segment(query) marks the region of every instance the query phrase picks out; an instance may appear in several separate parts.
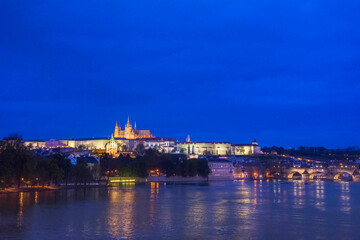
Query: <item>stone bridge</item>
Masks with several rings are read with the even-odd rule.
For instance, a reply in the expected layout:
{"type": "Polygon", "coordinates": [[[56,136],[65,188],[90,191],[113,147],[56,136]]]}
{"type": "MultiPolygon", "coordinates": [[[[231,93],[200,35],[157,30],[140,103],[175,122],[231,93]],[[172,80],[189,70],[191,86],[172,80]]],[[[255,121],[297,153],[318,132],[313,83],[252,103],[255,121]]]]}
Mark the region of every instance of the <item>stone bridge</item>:
{"type": "Polygon", "coordinates": [[[293,168],[293,167],[288,169],[285,173],[289,179],[327,179],[336,180],[349,179],[355,181],[360,181],[360,176],[359,169],[357,168],[293,168]]]}

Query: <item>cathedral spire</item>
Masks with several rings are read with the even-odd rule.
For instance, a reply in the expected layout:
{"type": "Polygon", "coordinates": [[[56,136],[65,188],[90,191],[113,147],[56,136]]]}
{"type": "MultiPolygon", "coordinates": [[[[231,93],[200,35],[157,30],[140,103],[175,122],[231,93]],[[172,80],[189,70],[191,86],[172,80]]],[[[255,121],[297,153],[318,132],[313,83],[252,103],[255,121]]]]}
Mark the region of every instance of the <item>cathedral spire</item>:
{"type": "Polygon", "coordinates": [[[129,115],[128,118],[127,124],[130,125],[129,115]]]}
{"type": "Polygon", "coordinates": [[[134,130],[136,130],[136,121],[134,125],[134,130]]]}
{"type": "Polygon", "coordinates": [[[118,124],[117,120],[116,123],[115,128],[114,135],[116,138],[120,137],[120,132],[121,128],[120,123],[118,124]]]}

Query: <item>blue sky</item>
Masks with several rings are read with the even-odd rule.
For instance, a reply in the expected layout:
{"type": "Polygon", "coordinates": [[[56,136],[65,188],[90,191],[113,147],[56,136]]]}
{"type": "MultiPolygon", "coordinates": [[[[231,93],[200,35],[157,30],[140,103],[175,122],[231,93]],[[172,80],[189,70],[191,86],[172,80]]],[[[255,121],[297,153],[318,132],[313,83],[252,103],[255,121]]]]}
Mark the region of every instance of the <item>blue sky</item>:
{"type": "Polygon", "coordinates": [[[18,132],[26,139],[38,139],[111,136],[116,119],[124,125],[128,116],[137,123],[138,129],[150,129],[154,135],[184,140],[189,133],[193,141],[228,141],[236,143],[250,143],[255,137],[261,145],[346,147],[360,144],[360,13],[360,1],[215,1],[211,0],[183,1],[102,1],[0,1],[0,136],[4,137],[11,133],[18,132]]]}

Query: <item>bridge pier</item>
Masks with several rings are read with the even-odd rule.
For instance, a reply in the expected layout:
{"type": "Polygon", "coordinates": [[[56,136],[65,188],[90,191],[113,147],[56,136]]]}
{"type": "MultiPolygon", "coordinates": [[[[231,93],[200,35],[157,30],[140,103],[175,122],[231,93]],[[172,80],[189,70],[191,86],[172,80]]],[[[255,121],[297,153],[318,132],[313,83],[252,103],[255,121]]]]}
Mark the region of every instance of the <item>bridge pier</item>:
{"type": "Polygon", "coordinates": [[[299,175],[301,175],[301,179],[305,180],[310,179],[319,178],[331,180],[340,180],[342,179],[344,174],[349,175],[355,183],[356,182],[360,182],[360,173],[358,169],[354,170],[354,171],[346,169],[319,169],[313,168],[315,169],[309,168],[311,169],[299,168],[289,168],[286,173],[285,173],[288,179],[299,178],[299,175]]]}

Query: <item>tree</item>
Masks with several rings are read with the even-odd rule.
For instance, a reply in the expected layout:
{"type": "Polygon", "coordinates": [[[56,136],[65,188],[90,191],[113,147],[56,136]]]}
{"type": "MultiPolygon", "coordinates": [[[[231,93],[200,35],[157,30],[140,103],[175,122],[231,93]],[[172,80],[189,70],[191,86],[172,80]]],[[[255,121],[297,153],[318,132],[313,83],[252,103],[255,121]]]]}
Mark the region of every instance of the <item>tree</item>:
{"type": "Polygon", "coordinates": [[[126,146],[125,144],[121,146],[121,151],[125,152],[128,151],[127,144],[126,146]]]}
{"type": "Polygon", "coordinates": [[[48,161],[47,166],[47,170],[49,178],[49,179],[57,185],[58,185],[59,181],[63,178],[64,174],[61,168],[59,167],[58,160],[61,156],[62,155],[56,154],[54,155],[50,155],[47,160],[48,161]]]}
{"type": "Polygon", "coordinates": [[[132,169],[134,174],[134,176],[144,178],[146,178],[148,175],[147,165],[145,160],[143,159],[145,158],[137,158],[131,161],[132,165],[132,169]]]}
{"type": "Polygon", "coordinates": [[[0,171],[0,177],[10,185],[12,181],[16,182],[18,188],[20,187],[21,183],[24,179],[28,179],[33,176],[37,160],[36,156],[33,153],[30,149],[23,144],[23,140],[18,137],[14,138],[7,138],[7,140],[3,141],[0,152],[1,152],[0,161],[1,170],[0,171]]]}
{"type": "Polygon", "coordinates": [[[197,167],[197,171],[198,175],[207,178],[211,171],[208,165],[208,164],[207,160],[203,159],[198,159],[197,167]]]}
{"type": "Polygon", "coordinates": [[[145,153],[145,148],[143,144],[141,143],[139,143],[136,147],[134,151],[136,155],[143,156],[145,153]]]}
{"type": "Polygon", "coordinates": [[[99,163],[95,163],[93,168],[91,170],[92,178],[96,181],[98,181],[100,179],[101,175],[100,169],[100,165],[99,163]]]}
{"type": "Polygon", "coordinates": [[[208,156],[212,155],[210,151],[206,150],[203,152],[203,155],[207,155],[208,156]]]}
{"type": "Polygon", "coordinates": [[[88,167],[86,162],[81,160],[79,160],[75,166],[74,171],[75,179],[76,183],[84,183],[85,186],[86,184],[86,183],[91,181],[92,179],[92,174],[89,167],[88,167]]]}
{"type": "Polygon", "coordinates": [[[9,151],[5,151],[6,147],[6,146],[5,142],[0,142],[2,143],[0,146],[0,179],[2,187],[3,188],[6,186],[11,184],[13,175],[12,176],[13,172],[12,163],[11,160],[13,159],[8,157],[9,153],[9,151]]]}
{"type": "Polygon", "coordinates": [[[49,156],[49,159],[51,163],[53,169],[50,169],[48,170],[54,174],[52,181],[53,180],[55,184],[58,184],[59,181],[65,181],[66,186],[70,177],[70,174],[72,166],[70,159],[66,158],[64,155],[60,154],[54,154],[49,156]]]}
{"type": "Polygon", "coordinates": [[[61,155],[61,156],[58,160],[59,167],[62,169],[63,173],[63,180],[65,180],[65,185],[67,186],[70,179],[73,166],[71,163],[70,159],[65,157],[66,156],[61,155]]]}
{"type": "Polygon", "coordinates": [[[86,150],[86,146],[83,144],[82,144],[78,146],[78,149],[82,150],[86,150]]]}
{"type": "Polygon", "coordinates": [[[197,174],[197,159],[191,159],[186,162],[188,162],[187,169],[187,176],[192,177],[196,176],[197,174]]]}
{"type": "Polygon", "coordinates": [[[110,170],[110,160],[111,158],[109,154],[107,153],[105,153],[100,156],[100,170],[101,174],[103,174],[108,171],[110,170]]]}
{"type": "Polygon", "coordinates": [[[166,157],[162,159],[161,166],[161,170],[166,173],[166,176],[169,177],[175,175],[176,169],[174,162],[170,158],[166,157]]]}

